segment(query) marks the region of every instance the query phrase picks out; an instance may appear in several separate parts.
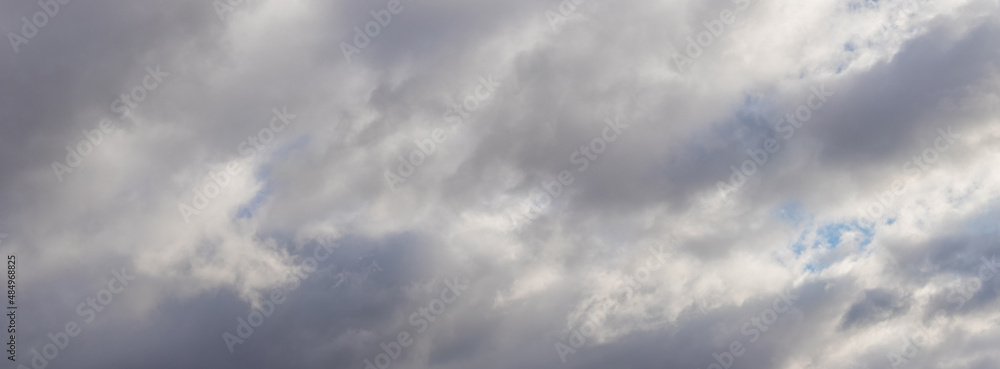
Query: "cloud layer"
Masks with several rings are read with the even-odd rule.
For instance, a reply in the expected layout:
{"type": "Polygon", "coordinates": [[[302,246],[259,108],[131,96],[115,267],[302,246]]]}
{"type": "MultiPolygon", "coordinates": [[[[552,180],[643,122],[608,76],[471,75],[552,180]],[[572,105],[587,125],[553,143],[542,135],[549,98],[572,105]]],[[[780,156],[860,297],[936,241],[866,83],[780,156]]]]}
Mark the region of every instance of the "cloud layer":
{"type": "Polygon", "coordinates": [[[0,248],[17,257],[18,353],[13,367],[367,368],[717,368],[994,368],[1000,366],[1000,306],[998,210],[1000,147],[1000,3],[987,0],[925,1],[735,0],[615,3],[596,0],[474,2],[393,0],[371,2],[263,1],[49,1],[0,4],[0,23],[9,43],[0,57],[0,210],[0,248]]]}

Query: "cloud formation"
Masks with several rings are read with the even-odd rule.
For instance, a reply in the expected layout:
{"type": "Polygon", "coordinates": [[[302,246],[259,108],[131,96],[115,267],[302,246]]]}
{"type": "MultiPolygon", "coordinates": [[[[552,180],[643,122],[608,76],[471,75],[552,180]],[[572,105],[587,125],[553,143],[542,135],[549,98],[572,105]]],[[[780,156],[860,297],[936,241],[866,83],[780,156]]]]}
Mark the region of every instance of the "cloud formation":
{"type": "Polygon", "coordinates": [[[1000,4],[990,0],[923,1],[731,0],[620,3],[597,0],[320,2],[316,1],[44,1],[0,4],[0,24],[8,42],[0,53],[0,235],[0,248],[17,257],[18,327],[15,367],[410,368],[900,368],[988,368],[1000,366],[999,264],[1000,112],[1000,4]],[[135,278],[122,286],[108,282],[123,272],[135,278]]]}

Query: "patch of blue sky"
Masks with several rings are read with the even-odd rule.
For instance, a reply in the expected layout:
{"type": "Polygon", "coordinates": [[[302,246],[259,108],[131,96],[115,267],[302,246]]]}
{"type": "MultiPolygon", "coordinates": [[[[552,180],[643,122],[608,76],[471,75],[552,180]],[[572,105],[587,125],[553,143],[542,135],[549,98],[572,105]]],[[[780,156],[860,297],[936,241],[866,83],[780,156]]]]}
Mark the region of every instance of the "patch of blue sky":
{"type": "MultiPolygon", "coordinates": [[[[848,234],[853,233],[859,250],[863,250],[871,243],[874,236],[874,230],[873,226],[867,226],[856,220],[847,222],[836,222],[820,224],[815,224],[813,215],[807,213],[800,202],[793,199],[785,202],[774,211],[774,216],[783,222],[799,230],[797,236],[790,246],[795,255],[801,256],[808,250],[833,250],[848,240],[848,234]]],[[[837,260],[825,259],[821,262],[809,262],[804,269],[812,273],[818,272],[827,268],[837,260]]]]}
{"type": "Polygon", "coordinates": [[[827,268],[829,266],[827,265],[822,265],[817,267],[817,266],[811,263],[805,266],[805,269],[810,272],[813,273],[819,272],[827,268]]]}
{"type": "Polygon", "coordinates": [[[816,232],[819,237],[819,239],[815,242],[814,247],[820,247],[824,246],[828,249],[834,248],[842,242],[841,237],[844,232],[854,229],[852,225],[845,223],[833,223],[820,227],[816,232]]]}
{"type": "MultiPolygon", "coordinates": [[[[809,224],[811,217],[806,214],[800,202],[793,200],[789,200],[782,204],[773,214],[776,218],[789,225],[796,228],[803,228],[809,224]]],[[[791,248],[796,255],[801,255],[807,248],[806,243],[806,239],[809,233],[808,227],[806,230],[799,232],[799,236],[792,244],[791,248]]]]}
{"type": "Polygon", "coordinates": [[[800,225],[806,218],[802,205],[797,201],[791,200],[784,203],[777,211],[776,216],[780,219],[791,225],[800,225]]]}
{"type": "MultiPolygon", "coordinates": [[[[846,240],[842,237],[849,232],[856,232],[862,236],[857,240],[858,250],[865,250],[872,241],[874,234],[873,228],[859,225],[856,221],[849,223],[832,223],[826,224],[815,229],[815,237],[812,237],[813,241],[812,248],[821,248],[827,250],[831,250],[842,244],[846,240]]],[[[806,265],[806,270],[814,273],[826,269],[833,263],[840,260],[828,258],[824,258],[822,262],[812,262],[806,265]]],[[[805,232],[799,239],[806,239],[805,232]]],[[[848,254],[843,254],[845,258],[848,254]]]]}
{"type": "Polygon", "coordinates": [[[263,187],[255,195],[248,203],[240,207],[237,213],[237,219],[251,219],[256,211],[273,192],[273,187],[270,181],[267,181],[263,187]]]}
{"type": "Polygon", "coordinates": [[[273,192],[273,184],[270,177],[272,166],[275,161],[283,160],[287,158],[292,151],[306,147],[310,141],[310,136],[304,135],[292,141],[282,145],[275,149],[267,162],[263,164],[259,170],[255,173],[255,178],[259,181],[264,182],[263,186],[248,203],[240,207],[237,213],[237,219],[247,219],[252,218],[258,209],[273,192]]]}
{"type": "Polygon", "coordinates": [[[799,234],[799,238],[791,245],[792,250],[797,256],[801,256],[801,255],[806,249],[806,244],[805,239],[806,233],[804,232],[799,234]]]}
{"type": "Polygon", "coordinates": [[[769,98],[768,93],[762,94],[745,94],[743,100],[733,105],[730,113],[720,120],[704,126],[702,132],[696,132],[695,135],[705,135],[730,139],[734,138],[749,144],[754,144],[760,136],[769,134],[770,129],[769,116],[773,114],[772,108],[768,102],[769,98]]]}
{"type": "Polygon", "coordinates": [[[305,148],[309,143],[311,141],[311,137],[308,135],[302,135],[294,140],[278,147],[275,151],[272,156],[273,160],[285,160],[292,151],[305,148]]]}
{"type": "Polygon", "coordinates": [[[994,235],[1000,232],[1000,207],[995,199],[989,207],[990,208],[978,216],[966,222],[965,226],[968,233],[976,235],[994,235]]]}

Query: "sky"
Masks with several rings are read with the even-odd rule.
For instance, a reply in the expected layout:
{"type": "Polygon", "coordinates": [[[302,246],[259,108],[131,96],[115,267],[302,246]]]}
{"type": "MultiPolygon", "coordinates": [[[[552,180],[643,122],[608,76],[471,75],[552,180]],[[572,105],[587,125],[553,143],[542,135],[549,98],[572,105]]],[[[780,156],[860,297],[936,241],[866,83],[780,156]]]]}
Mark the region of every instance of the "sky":
{"type": "Polygon", "coordinates": [[[368,1],[248,0],[9,0],[0,8],[0,154],[0,249],[8,259],[7,368],[397,368],[970,369],[1000,368],[1000,171],[1000,2],[993,0],[683,0],[661,1],[549,0],[536,1],[378,0],[368,1]]]}

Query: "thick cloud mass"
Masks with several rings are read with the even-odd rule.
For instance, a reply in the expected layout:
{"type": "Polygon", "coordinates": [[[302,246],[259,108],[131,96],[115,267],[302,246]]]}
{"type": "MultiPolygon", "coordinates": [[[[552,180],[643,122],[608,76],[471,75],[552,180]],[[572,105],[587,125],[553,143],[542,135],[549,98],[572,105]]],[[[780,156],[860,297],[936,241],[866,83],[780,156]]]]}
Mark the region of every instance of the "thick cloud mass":
{"type": "Polygon", "coordinates": [[[0,3],[0,24],[6,40],[0,59],[0,248],[16,258],[16,362],[5,361],[10,368],[561,368],[999,368],[1000,360],[1000,235],[1000,4],[995,0],[890,0],[534,1],[380,0],[367,2],[194,0],[43,0],[0,3]]]}

